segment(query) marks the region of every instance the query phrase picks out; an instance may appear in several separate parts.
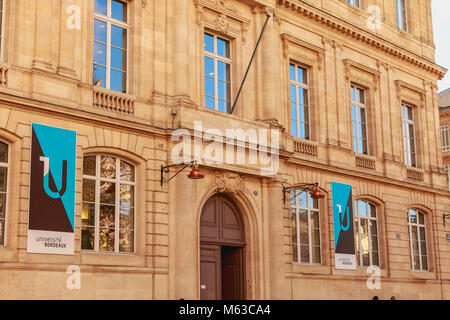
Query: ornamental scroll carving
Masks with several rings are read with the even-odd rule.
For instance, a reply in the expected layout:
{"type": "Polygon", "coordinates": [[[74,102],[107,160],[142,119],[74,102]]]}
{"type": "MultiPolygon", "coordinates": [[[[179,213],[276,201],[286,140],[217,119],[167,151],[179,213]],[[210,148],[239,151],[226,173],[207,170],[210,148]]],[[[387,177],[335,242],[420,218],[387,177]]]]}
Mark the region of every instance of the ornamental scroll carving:
{"type": "Polygon", "coordinates": [[[247,40],[247,32],[250,22],[250,20],[240,15],[237,11],[231,4],[229,0],[194,0],[194,4],[196,9],[196,21],[199,26],[203,26],[217,31],[221,33],[226,34],[233,38],[238,38],[240,37],[244,45],[247,40]]]}
{"type": "Polygon", "coordinates": [[[230,29],[230,25],[228,21],[227,20],[227,16],[224,14],[219,14],[216,21],[216,30],[218,31],[227,34],[230,29]]]}
{"type": "Polygon", "coordinates": [[[242,178],[239,174],[231,172],[225,172],[227,173],[219,172],[215,172],[211,181],[210,188],[216,192],[227,192],[231,193],[235,195],[241,190],[245,188],[245,186],[242,178]]]}

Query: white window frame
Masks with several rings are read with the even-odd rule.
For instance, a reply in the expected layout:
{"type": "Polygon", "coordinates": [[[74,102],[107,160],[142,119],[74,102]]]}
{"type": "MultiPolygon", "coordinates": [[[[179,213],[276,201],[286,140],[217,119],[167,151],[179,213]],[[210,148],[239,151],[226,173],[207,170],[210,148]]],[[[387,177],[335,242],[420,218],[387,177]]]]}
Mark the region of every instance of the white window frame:
{"type": "Polygon", "coordinates": [[[380,262],[380,257],[379,234],[379,230],[377,220],[378,214],[378,210],[377,206],[373,203],[367,200],[363,199],[357,199],[355,207],[355,217],[357,221],[358,243],[359,253],[358,251],[359,259],[358,263],[360,267],[369,267],[363,265],[363,261],[361,241],[361,219],[367,220],[368,225],[369,261],[369,266],[378,266],[379,268],[380,262]],[[377,227],[377,241],[378,265],[373,265],[373,259],[372,255],[373,251],[372,246],[372,236],[370,227],[371,223],[375,223],[377,227]],[[371,205],[375,208],[376,212],[376,217],[368,216],[363,216],[359,214],[359,201],[365,202],[367,206],[371,205]]]}
{"type": "MultiPolygon", "coordinates": [[[[298,89],[301,88],[307,90],[307,103],[306,108],[308,108],[308,117],[307,121],[308,127],[308,132],[305,131],[305,135],[304,140],[311,140],[311,117],[310,98],[309,73],[309,68],[303,65],[293,62],[289,62],[289,69],[292,64],[295,68],[295,80],[290,79],[289,75],[290,85],[295,85],[295,92],[296,114],[297,136],[294,136],[291,127],[291,136],[301,139],[300,126],[300,106],[298,96],[298,89]],[[307,84],[298,81],[298,69],[300,68],[306,70],[307,78],[307,84]],[[307,132],[308,137],[306,137],[307,132]]],[[[292,110],[290,105],[292,101],[292,97],[290,97],[289,106],[290,114],[292,110]]],[[[290,122],[292,127],[292,113],[290,122]]]]}
{"type": "MultiPolygon", "coordinates": [[[[110,253],[121,254],[131,254],[136,253],[136,220],[137,214],[136,205],[136,182],[137,178],[135,165],[116,156],[107,154],[86,154],[83,158],[87,156],[95,156],[96,158],[95,176],[85,175],[83,171],[83,180],[91,180],[95,181],[95,193],[94,204],[95,208],[94,245],[94,250],[86,249],[82,249],[82,251],[106,254],[110,253]],[[115,183],[115,231],[114,229],[115,237],[114,251],[100,251],[99,248],[100,214],[100,188],[101,182],[106,182],[115,183]],[[133,232],[133,252],[124,252],[119,251],[120,229],[120,185],[129,185],[134,187],[133,230],[128,230],[133,232]],[[116,158],[116,179],[101,177],[101,156],[116,158]],[[126,162],[133,166],[134,172],[134,181],[128,181],[120,180],[120,161],[126,162]]],[[[82,201],[82,203],[86,201],[82,201]]]]}
{"type": "MultiPolygon", "coordinates": [[[[229,65],[230,71],[230,80],[229,78],[230,86],[230,108],[232,108],[233,98],[233,84],[232,63],[233,57],[232,52],[232,41],[224,37],[218,36],[214,32],[210,32],[206,30],[203,33],[203,69],[205,64],[205,57],[213,58],[214,64],[214,105],[215,109],[213,110],[219,111],[219,103],[218,84],[219,80],[218,75],[218,61],[222,62],[229,65]],[[227,42],[229,45],[230,58],[223,57],[217,53],[217,38],[227,42]],[[207,34],[213,37],[213,42],[214,54],[204,49],[204,35],[207,34]]],[[[203,93],[205,106],[206,108],[206,89],[205,79],[206,75],[206,69],[203,70],[204,75],[203,82],[204,88],[203,93]]],[[[226,113],[230,113],[232,111],[228,109],[226,113]]]]}
{"type": "Polygon", "coordinates": [[[397,27],[401,30],[407,32],[408,30],[407,17],[406,0],[396,0],[396,11],[397,23],[397,27]]]}
{"type": "Polygon", "coordinates": [[[1,27],[0,34],[1,38],[0,45],[0,60],[4,61],[4,47],[5,43],[4,39],[5,35],[5,0],[0,0],[0,1],[2,4],[2,10],[0,13],[2,20],[2,22],[0,26],[1,27]]]}
{"type": "Polygon", "coordinates": [[[407,210],[408,226],[410,243],[410,247],[411,269],[414,271],[428,271],[430,266],[429,265],[429,260],[428,253],[429,251],[427,238],[426,221],[426,215],[417,209],[411,208],[407,210]],[[418,243],[418,250],[420,266],[420,269],[415,269],[413,245],[412,230],[412,226],[417,227],[418,243]],[[427,261],[428,268],[424,270],[422,263],[422,251],[420,243],[421,242],[420,233],[420,228],[424,229],[425,238],[425,242],[427,253],[426,257],[427,261]],[[416,223],[411,222],[411,218],[410,211],[413,210],[417,213],[416,223]],[[424,218],[424,224],[420,224],[419,214],[422,214],[424,218]]]}
{"type": "Polygon", "coordinates": [[[321,236],[320,209],[320,205],[318,201],[318,209],[310,208],[311,197],[309,196],[310,192],[302,189],[294,189],[289,193],[291,201],[291,210],[295,209],[296,228],[297,246],[297,261],[292,261],[296,264],[318,265],[322,265],[322,241],[321,236]],[[301,262],[301,251],[300,228],[299,210],[306,210],[308,214],[308,238],[309,258],[309,262],[301,262]],[[318,216],[319,222],[319,254],[320,262],[312,262],[312,247],[313,249],[312,240],[311,213],[311,212],[316,212],[318,216]],[[307,192],[306,200],[307,198],[307,207],[301,207],[299,204],[299,199],[298,195],[307,192]],[[295,195],[295,205],[293,205],[292,200],[292,191],[295,195]]]}
{"type": "MultiPolygon", "coordinates": [[[[129,15],[129,4],[127,1],[117,0],[124,3],[127,7],[126,13],[127,11],[126,23],[115,19],[111,17],[112,14],[111,9],[112,5],[111,4],[112,0],[107,0],[107,16],[100,14],[95,12],[95,7],[94,10],[94,16],[93,31],[95,27],[95,19],[107,23],[107,34],[106,51],[107,49],[106,58],[106,75],[105,73],[106,80],[105,89],[117,92],[120,92],[110,89],[111,59],[111,30],[113,25],[126,29],[127,39],[127,44],[125,49],[126,55],[126,68],[125,73],[126,81],[126,88],[125,93],[129,93],[129,47],[130,41],[129,36],[130,32],[129,15]]],[[[96,42],[93,36],[92,46],[96,42]]],[[[94,55],[92,58],[92,64],[94,67],[94,55]]],[[[121,72],[122,70],[113,69],[121,72]]],[[[95,83],[92,84],[95,86],[95,83]]],[[[122,48],[119,49],[123,50],[122,48]]]]}
{"type": "Polygon", "coordinates": [[[412,120],[403,117],[403,109],[402,112],[402,120],[403,142],[405,162],[405,165],[412,167],[418,167],[417,160],[417,149],[416,134],[416,130],[414,113],[414,108],[406,103],[402,103],[401,107],[406,109],[410,107],[412,118],[412,120]],[[413,160],[411,150],[410,139],[411,139],[409,131],[409,125],[413,125],[413,132],[414,136],[412,138],[414,141],[414,160],[415,166],[412,165],[413,160]]]}
{"type": "Polygon", "coordinates": [[[445,124],[440,126],[441,141],[442,147],[442,152],[446,152],[450,151],[450,143],[449,132],[449,128],[448,124],[445,124]]]}
{"type": "Polygon", "coordinates": [[[448,190],[450,191],[450,164],[444,164],[444,170],[446,173],[446,181],[448,190]]]}
{"type": "Polygon", "coordinates": [[[360,0],[347,0],[347,4],[348,3],[358,8],[360,8],[360,0]]]}
{"type": "Polygon", "coordinates": [[[7,226],[6,221],[7,223],[8,203],[8,195],[10,176],[10,156],[11,158],[10,151],[10,145],[4,141],[0,140],[0,143],[6,144],[8,152],[7,162],[0,162],[0,167],[5,168],[6,168],[6,176],[7,174],[6,181],[6,192],[3,193],[6,194],[6,201],[4,211],[5,209],[4,218],[2,219],[0,217],[0,220],[4,220],[3,221],[4,225],[3,236],[3,244],[0,244],[0,247],[3,247],[7,245],[6,240],[7,226]]]}
{"type": "MultiPolygon", "coordinates": [[[[367,93],[365,89],[354,84],[351,84],[351,92],[354,88],[355,100],[356,98],[358,89],[364,92],[364,103],[357,102],[356,100],[354,101],[352,96],[350,93],[351,103],[351,108],[356,107],[355,113],[356,119],[353,119],[352,115],[352,127],[355,120],[357,125],[356,132],[357,133],[353,132],[353,136],[352,138],[356,137],[357,141],[356,149],[356,153],[362,154],[369,155],[369,145],[368,126],[367,115],[368,111],[366,103],[367,99],[367,93]],[[363,138],[359,136],[359,132],[358,127],[361,124],[362,127],[362,119],[360,119],[360,114],[359,109],[363,109],[365,117],[364,122],[365,120],[365,128],[364,128],[366,136],[366,153],[363,152],[363,150],[360,150],[359,141],[363,138]]],[[[355,145],[353,149],[355,151],[355,145]]]]}

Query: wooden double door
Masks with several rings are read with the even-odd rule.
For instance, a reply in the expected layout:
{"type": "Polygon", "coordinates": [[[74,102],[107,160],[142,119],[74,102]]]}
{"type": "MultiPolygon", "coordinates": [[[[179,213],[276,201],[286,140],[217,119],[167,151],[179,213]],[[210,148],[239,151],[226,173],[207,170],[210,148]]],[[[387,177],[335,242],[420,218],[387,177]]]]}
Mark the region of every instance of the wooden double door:
{"type": "Polygon", "coordinates": [[[242,219],[239,211],[232,201],[224,195],[218,194],[209,199],[203,208],[200,223],[200,298],[203,300],[240,300],[245,299],[245,237],[242,219]]]}

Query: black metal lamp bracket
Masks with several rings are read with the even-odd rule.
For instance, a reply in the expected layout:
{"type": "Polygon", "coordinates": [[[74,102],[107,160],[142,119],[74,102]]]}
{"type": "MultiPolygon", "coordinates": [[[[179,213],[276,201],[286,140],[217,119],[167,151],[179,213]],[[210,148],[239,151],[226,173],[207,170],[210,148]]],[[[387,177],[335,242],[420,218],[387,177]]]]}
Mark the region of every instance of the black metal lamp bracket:
{"type": "MultiPolygon", "coordinates": [[[[301,190],[304,192],[314,187],[317,188],[319,184],[317,183],[309,183],[305,184],[299,184],[292,186],[289,187],[283,186],[283,201],[285,205],[286,199],[286,192],[291,190],[294,189],[298,189],[302,188],[306,190],[301,190]]],[[[298,194],[294,196],[296,197],[302,193],[298,193],[298,194]]]]}
{"type": "Polygon", "coordinates": [[[450,214],[443,214],[443,226],[445,227],[446,218],[450,217],[450,214]]]}
{"type": "Polygon", "coordinates": [[[169,181],[171,180],[186,168],[189,166],[193,167],[193,166],[197,165],[197,160],[194,160],[189,163],[185,164],[185,166],[172,176],[168,178],[165,178],[164,175],[169,173],[170,172],[170,168],[175,166],[179,166],[181,164],[176,164],[165,166],[161,165],[161,186],[162,186],[164,181],[168,182],[169,181]]]}

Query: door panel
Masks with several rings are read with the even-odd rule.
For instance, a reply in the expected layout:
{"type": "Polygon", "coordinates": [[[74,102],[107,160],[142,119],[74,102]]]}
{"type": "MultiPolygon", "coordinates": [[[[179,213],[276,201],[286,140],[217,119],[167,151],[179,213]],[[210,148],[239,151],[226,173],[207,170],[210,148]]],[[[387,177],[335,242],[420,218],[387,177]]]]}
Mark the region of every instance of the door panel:
{"type": "Polygon", "coordinates": [[[242,273],[243,269],[242,256],[243,247],[238,247],[222,246],[221,251],[221,265],[222,295],[222,299],[227,300],[238,300],[243,299],[243,278],[242,273]]]}
{"type": "Polygon", "coordinates": [[[243,252],[245,244],[244,225],[238,208],[224,194],[219,194],[210,198],[203,207],[200,222],[200,297],[202,300],[221,299],[233,300],[245,298],[244,256],[243,252]]]}
{"type": "Polygon", "coordinates": [[[221,249],[219,245],[201,245],[200,252],[200,298],[203,300],[217,300],[221,299],[221,285],[220,281],[221,277],[221,249]]]}

